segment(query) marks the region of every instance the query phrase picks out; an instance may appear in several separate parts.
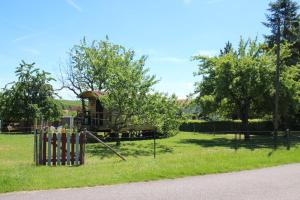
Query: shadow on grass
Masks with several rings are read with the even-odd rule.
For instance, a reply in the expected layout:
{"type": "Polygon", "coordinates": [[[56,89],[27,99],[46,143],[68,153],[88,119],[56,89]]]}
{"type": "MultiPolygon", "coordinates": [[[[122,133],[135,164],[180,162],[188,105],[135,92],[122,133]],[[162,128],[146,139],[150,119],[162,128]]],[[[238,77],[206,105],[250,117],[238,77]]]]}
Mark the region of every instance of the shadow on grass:
{"type": "Polygon", "coordinates": [[[14,136],[21,135],[33,135],[33,132],[0,132],[0,135],[16,135],[14,136]]]}
{"type": "Polygon", "coordinates": [[[253,150],[262,148],[273,149],[273,150],[277,148],[285,147],[289,150],[292,147],[297,147],[300,143],[300,138],[299,136],[295,136],[290,138],[287,138],[283,136],[278,138],[276,143],[275,143],[273,138],[269,136],[251,136],[250,140],[246,141],[242,139],[219,137],[215,136],[217,137],[210,139],[184,139],[180,141],[180,143],[189,144],[194,144],[199,145],[199,146],[208,148],[211,147],[222,147],[229,148],[237,150],[240,148],[244,148],[253,150]]]}
{"type": "MultiPolygon", "coordinates": [[[[132,157],[147,156],[152,156],[154,151],[154,148],[152,143],[146,144],[140,144],[136,142],[127,142],[129,143],[124,143],[119,147],[114,146],[116,145],[109,145],[113,148],[118,152],[125,157],[132,156],[132,157]]],[[[110,158],[115,156],[115,154],[110,150],[106,147],[105,147],[100,144],[90,144],[86,146],[86,153],[90,154],[93,156],[100,156],[101,159],[106,158],[110,158]]],[[[174,149],[168,146],[157,144],[156,147],[156,154],[159,154],[172,153],[174,149]]]]}

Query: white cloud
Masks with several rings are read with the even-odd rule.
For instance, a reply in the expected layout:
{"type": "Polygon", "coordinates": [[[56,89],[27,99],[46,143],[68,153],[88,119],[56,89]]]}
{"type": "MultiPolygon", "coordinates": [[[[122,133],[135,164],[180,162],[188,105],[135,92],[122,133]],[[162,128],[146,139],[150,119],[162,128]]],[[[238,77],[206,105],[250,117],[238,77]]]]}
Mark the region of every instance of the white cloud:
{"type": "Polygon", "coordinates": [[[192,2],[192,0],[183,0],[184,4],[186,5],[190,5],[192,2]]]}
{"type": "Polygon", "coordinates": [[[204,56],[209,56],[210,57],[214,56],[218,54],[218,51],[216,50],[201,50],[197,51],[194,55],[195,56],[201,55],[204,56]]]}
{"type": "Polygon", "coordinates": [[[82,12],[82,8],[77,4],[76,4],[74,0],[65,0],[66,2],[67,3],[72,7],[78,11],[78,12],[82,12]]]}
{"type": "Polygon", "coordinates": [[[35,33],[31,34],[27,34],[16,38],[11,41],[14,42],[16,42],[14,43],[21,41],[29,39],[36,36],[40,34],[41,33],[35,33]]]}
{"type": "Polygon", "coordinates": [[[183,63],[189,61],[188,59],[180,58],[178,57],[168,56],[166,57],[156,57],[152,58],[152,60],[162,62],[173,63],[180,64],[178,63],[183,63]]]}
{"type": "Polygon", "coordinates": [[[208,4],[213,4],[223,2],[225,0],[208,0],[207,3],[208,4]]]}
{"type": "Polygon", "coordinates": [[[40,53],[40,51],[36,49],[32,48],[28,47],[30,48],[26,47],[25,48],[21,48],[21,50],[27,53],[34,55],[39,55],[40,53]]]}

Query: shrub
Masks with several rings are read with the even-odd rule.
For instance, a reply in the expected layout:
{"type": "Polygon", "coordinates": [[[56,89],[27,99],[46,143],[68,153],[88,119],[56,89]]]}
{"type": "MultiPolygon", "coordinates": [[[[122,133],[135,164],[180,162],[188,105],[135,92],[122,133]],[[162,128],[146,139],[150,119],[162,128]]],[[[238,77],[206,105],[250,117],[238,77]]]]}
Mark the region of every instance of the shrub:
{"type": "MultiPolygon", "coordinates": [[[[189,121],[185,121],[180,125],[179,129],[180,131],[195,132],[230,132],[241,131],[242,129],[242,125],[241,121],[209,121],[211,122],[205,121],[200,121],[190,120],[192,121],[187,120],[189,121]]],[[[249,122],[249,131],[264,131],[269,132],[273,130],[273,125],[272,121],[251,120],[249,122]]]]}

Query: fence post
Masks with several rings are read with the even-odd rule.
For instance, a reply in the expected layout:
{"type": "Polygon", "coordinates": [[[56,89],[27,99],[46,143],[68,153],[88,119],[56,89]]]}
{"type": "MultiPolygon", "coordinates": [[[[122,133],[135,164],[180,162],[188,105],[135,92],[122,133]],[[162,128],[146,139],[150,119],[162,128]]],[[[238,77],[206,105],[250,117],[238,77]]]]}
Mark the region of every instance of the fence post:
{"type": "Polygon", "coordinates": [[[38,131],[39,130],[35,129],[34,134],[34,160],[36,165],[38,165],[39,161],[38,148],[38,131]]]}
{"type": "Polygon", "coordinates": [[[68,130],[67,137],[67,165],[70,165],[70,133],[68,130]]]}
{"type": "Polygon", "coordinates": [[[154,156],[154,160],[156,157],[156,131],[154,131],[153,134],[153,142],[154,152],[153,150],[154,156]]]}
{"type": "Polygon", "coordinates": [[[287,145],[287,150],[290,150],[290,130],[288,129],[286,129],[286,133],[287,145]]]}
{"type": "Polygon", "coordinates": [[[70,129],[72,130],[74,127],[74,117],[71,116],[70,119],[70,129]]]}
{"type": "Polygon", "coordinates": [[[74,131],[76,135],[76,147],[75,152],[76,150],[75,154],[76,152],[75,159],[75,164],[78,165],[79,165],[79,132],[76,130],[74,130],[74,131]]]}
{"type": "Polygon", "coordinates": [[[52,134],[49,130],[48,137],[48,165],[51,166],[51,144],[52,136],[51,138],[52,134]]]}
{"type": "Polygon", "coordinates": [[[39,151],[38,149],[39,157],[39,164],[42,164],[43,160],[42,162],[43,158],[43,143],[44,133],[43,122],[43,118],[41,118],[41,127],[40,131],[41,131],[39,135],[39,151]]]}
{"type": "Polygon", "coordinates": [[[61,162],[62,160],[62,165],[65,165],[66,161],[66,144],[67,140],[66,135],[66,131],[64,128],[62,131],[61,141],[62,145],[61,143],[62,151],[62,157],[61,162]]]}
{"type": "Polygon", "coordinates": [[[61,163],[61,133],[58,133],[57,136],[57,165],[60,165],[61,163]]]}
{"type": "Polygon", "coordinates": [[[80,135],[80,164],[84,164],[84,158],[85,144],[85,132],[81,132],[80,135]]]}
{"type": "Polygon", "coordinates": [[[76,142],[74,131],[71,135],[71,165],[74,165],[75,157],[75,147],[74,149],[75,143],[76,142]]]}
{"type": "Polygon", "coordinates": [[[0,120],[0,134],[2,131],[2,120],[0,120]]]}
{"type": "Polygon", "coordinates": [[[43,134],[43,147],[42,158],[43,156],[42,161],[43,159],[42,164],[45,165],[46,165],[46,154],[47,140],[47,132],[46,132],[44,133],[43,134]]]}

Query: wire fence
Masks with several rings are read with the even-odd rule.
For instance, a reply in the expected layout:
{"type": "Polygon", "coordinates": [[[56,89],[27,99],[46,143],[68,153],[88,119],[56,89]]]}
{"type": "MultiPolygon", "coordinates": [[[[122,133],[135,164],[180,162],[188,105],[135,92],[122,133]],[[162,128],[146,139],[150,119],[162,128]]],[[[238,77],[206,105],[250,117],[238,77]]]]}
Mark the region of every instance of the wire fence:
{"type": "MultiPolygon", "coordinates": [[[[277,137],[274,137],[273,131],[248,131],[244,132],[240,131],[226,131],[204,132],[198,133],[194,132],[190,134],[205,134],[215,136],[207,140],[199,140],[197,143],[205,147],[220,146],[228,147],[234,149],[245,148],[253,150],[259,148],[274,148],[274,149],[283,147],[287,149],[300,145],[300,131],[291,131],[287,130],[285,131],[279,131],[277,137]],[[245,133],[249,134],[249,139],[245,139],[245,133]]],[[[161,139],[169,137],[168,135],[152,131],[141,131],[132,133],[126,132],[117,134],[110,132],[94,132],[90,131],[100,139],[105,142],[127,141],[148,140],[152,140],[161,139]]],[[[34,130],[31,126],[29,127],[18,127],[20,128],[29,130],[31,129],[33,130],[28,132],[16,131],[5,131],[0,134],[34,134],[34,130]]],[[[87,143],[93,143],[96,141],[92,139],[94,138],[87,136],[87,143]]],[[[41,125],[36,128],[40,129],[41,125]]]]}

